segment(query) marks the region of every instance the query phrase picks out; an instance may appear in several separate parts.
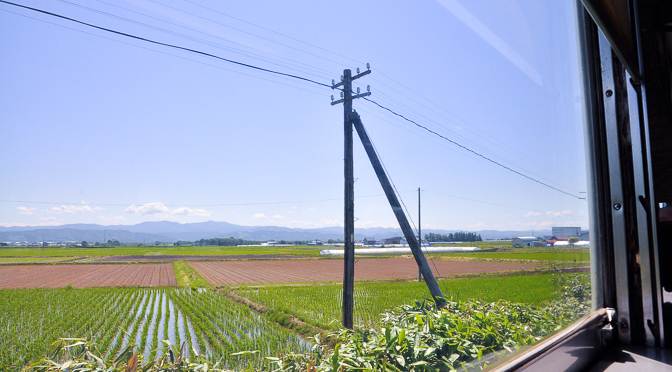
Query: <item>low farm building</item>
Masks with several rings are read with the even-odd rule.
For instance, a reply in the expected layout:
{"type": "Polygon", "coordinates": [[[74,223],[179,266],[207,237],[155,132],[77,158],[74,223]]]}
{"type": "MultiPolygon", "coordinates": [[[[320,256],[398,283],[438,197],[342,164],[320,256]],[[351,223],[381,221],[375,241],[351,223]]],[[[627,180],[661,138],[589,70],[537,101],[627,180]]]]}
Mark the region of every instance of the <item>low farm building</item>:
{"type": "Polygon", "coordinates": [[[374,237],[365,237],[363,241],[363,245],[365,246],[369,246],[377,244],[377,243],[374,237]]]}
{"type": "Polygon", "coordinates": [[[397,245],[402,244],[406,244],[406,239],[405,239],[401,237],[393,237],[385,239],[384,240],[384,244],[393,244],[397,245]]]}
{"type": "Polygon", "coordinates": [[[518,237],[513,239],[512,242],[512,247],[518,248],[534,246],[532,242],[537,242],[538,240],[536,237],[526,236],[522,237],[518,237]]]}

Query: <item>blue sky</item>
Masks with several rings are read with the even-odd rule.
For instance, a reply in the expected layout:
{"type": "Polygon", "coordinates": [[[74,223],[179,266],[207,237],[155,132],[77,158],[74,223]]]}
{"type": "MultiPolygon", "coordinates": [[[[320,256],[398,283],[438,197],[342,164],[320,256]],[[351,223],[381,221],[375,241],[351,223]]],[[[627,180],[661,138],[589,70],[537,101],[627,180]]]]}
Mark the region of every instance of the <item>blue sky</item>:
{"type": "MultiPolygon", "coordinates": [[[[2,139],[0,226],[49,225],[72,223],[128,224],[164,220],[183,222],[224,221],[237,224],[318,227],[343,225],[343,107],[330,105],[331,89],[108,33],[0,3],[0,128],[2,139]]],[[[575,196],[584,197],[586,178],[579,84],[572,4],[548,1],[369,1],[313,2],[150,0],[51,1],[19,0],[21,4],[47,10],[90,23],[326,83],[339,78],[344,68],[363,69],[370,62],[372,73],[354,83],[361,88],[371,85],[371,99],[509,168],[575,196]]],[[[539,230],[557,226],[588,226],[587,202],[559,192],[493,164],[361,99],[354,103],[396,187],[417,223],[417,187],[423,189],[422,228],[460,229],[539,230]]],[[[355,227],[396,226],[396,222],[358,138],[355,135],[355,227]]]]}

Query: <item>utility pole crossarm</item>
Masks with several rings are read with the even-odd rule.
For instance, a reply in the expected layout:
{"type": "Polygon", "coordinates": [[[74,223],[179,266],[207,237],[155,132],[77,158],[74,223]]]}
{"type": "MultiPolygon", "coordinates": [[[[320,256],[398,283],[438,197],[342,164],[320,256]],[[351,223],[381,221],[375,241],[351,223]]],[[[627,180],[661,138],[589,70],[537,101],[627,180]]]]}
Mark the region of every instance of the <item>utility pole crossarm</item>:
{"type": "Polygon", "coordinates": [[[355,80],[366,75],[370,74],[372,70],[368,69],[367,70],[352,77],[352,80],[355,80]]]}
{"type": "Polygon", "coordinates": [[[346,99],[355,99],[365,97],[371,95],[370,88],[371,87],[367,86],[367,92],[360,94],[358,87],[357,94],[353,95],[354,91],[352,91],[352,81],[372,73],[367,62],[367,70],[360,73],[358,68],[356,76],[347,75],[344,70],[344,75],[341,76],[341,82],[337,83],[333,80],[331,88],[336,89],[343,86],[343,89],[338,89],[341,90],[341,99],[334,101],[333,94],[331,105],[333,106],[342,103],[346,102],[346,99]]]}
{"type": "MultiPolygon", "coordinates": [[[[371,94],[371,92],[364,92],[366,93],[357,94],[351,97],[351,99],[355,99],[363,97],[370,96],[371,94]]],[[[331,102],[331,104],[332,106],[345,102],[345,99],[341,99],[331,102]]]]}

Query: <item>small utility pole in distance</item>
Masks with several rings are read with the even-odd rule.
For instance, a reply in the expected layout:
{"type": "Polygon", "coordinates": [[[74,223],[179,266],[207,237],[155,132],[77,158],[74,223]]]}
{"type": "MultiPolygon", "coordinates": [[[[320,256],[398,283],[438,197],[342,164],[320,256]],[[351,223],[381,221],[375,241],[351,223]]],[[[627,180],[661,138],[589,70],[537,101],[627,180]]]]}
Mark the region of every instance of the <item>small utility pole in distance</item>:
{"type": "Polygon", "coordinates": [[[357,68],[357,75],[352,76],[351,70],[345,69],[340,83],[336,84],[332,79],[332,90],[342,86],[341,99],[334,101],[333,94],[331,105],[344,103],[344,173],[345,182],[344,201],[345,216],[344,219],[344,270],[342,320],[344,328],[353,329],[354,287],[354,185],[353,150],[353,127],[351,115],[352,113],[352,100],[358,98],[371,95],[369,86],[366,93],[359,94],[359,87],[356,95],[352,96],[352,81],[369,74],[371,72],[369,64],[367,62],[367,70],[361,73],[357,68]]]}
{"type": "Polygon", "coordinates": [[[405,214],[389,180],[384,170],[376,152],[358,114],[354,111],[351,116],[355,128],[361,140],[367,154],[395,215],[414,256],[417,264],[424,278],[430,292],[438,307],[442,307],[446,305],[443,295],[434,275],[427,263],[426,259],[422,251],[405,214]]]}
{"type": "MultiPolygon", "coordinates": [[[[422,244],[421,225],[421,191],[419,187],[418,189],[418,240],[420,249],[422,248],[422,244]]],[[[419,267],[419,271],[418,282],[422,281],[422,272],[420,268],[419,267]]],[[[409,245],[410,247],[410,242],[409,245]]]]}

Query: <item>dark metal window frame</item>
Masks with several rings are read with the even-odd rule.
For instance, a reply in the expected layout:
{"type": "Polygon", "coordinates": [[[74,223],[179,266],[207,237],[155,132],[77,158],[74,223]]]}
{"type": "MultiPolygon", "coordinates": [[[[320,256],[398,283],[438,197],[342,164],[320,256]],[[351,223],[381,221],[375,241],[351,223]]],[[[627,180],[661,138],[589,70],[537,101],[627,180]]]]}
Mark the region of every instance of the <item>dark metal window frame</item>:
{"type": "Polygon", "coordinates": [[[646,92],[646,88],[641,78],[642,55],[636,0],[616,0],[611,2],[596,0],[576,1],[576,20],[582,72],[585,139],[588,173],[588,197],[590,213],[592,302],[594,311],[571,326],[494,366],[493,371],[526,370],[533,371],[584,370],[594,365],[609,350],[630,345],[640,345],[652,348],[665,346],[656,225],[656,207],[653,188],[646,92]],[[605,20],[605,14],[615,18],[605,20]],[[629,35],[623,43],[623,34],[629,35]]]}
{"type": "MultiPolygon", "coordinates": [[[[593,286],[593,308],[616,308],[616,319],[613,325],[617,333],[616,340],[622,344],[633,344],[660,347],[665,345],[663,326],[655,213],[656,209],[652,180],[649,128],[647,115],[646,88],[641,79],[642,72],[628,67],[619,56],[629,55],[628,51],[619,51],[614,47],[616,36],[608,34],[610,27],[597,27],[599,12],[588,13],[580,3],[577,7],[577,22],[583,79],[586,138],[590,185],[589,192],[592,240],[591,263],[593,286]]],[[[638,65],[642,67],[636,1],[623,1],[630,8],[629,24],[634,40],[638,65]]]]}

